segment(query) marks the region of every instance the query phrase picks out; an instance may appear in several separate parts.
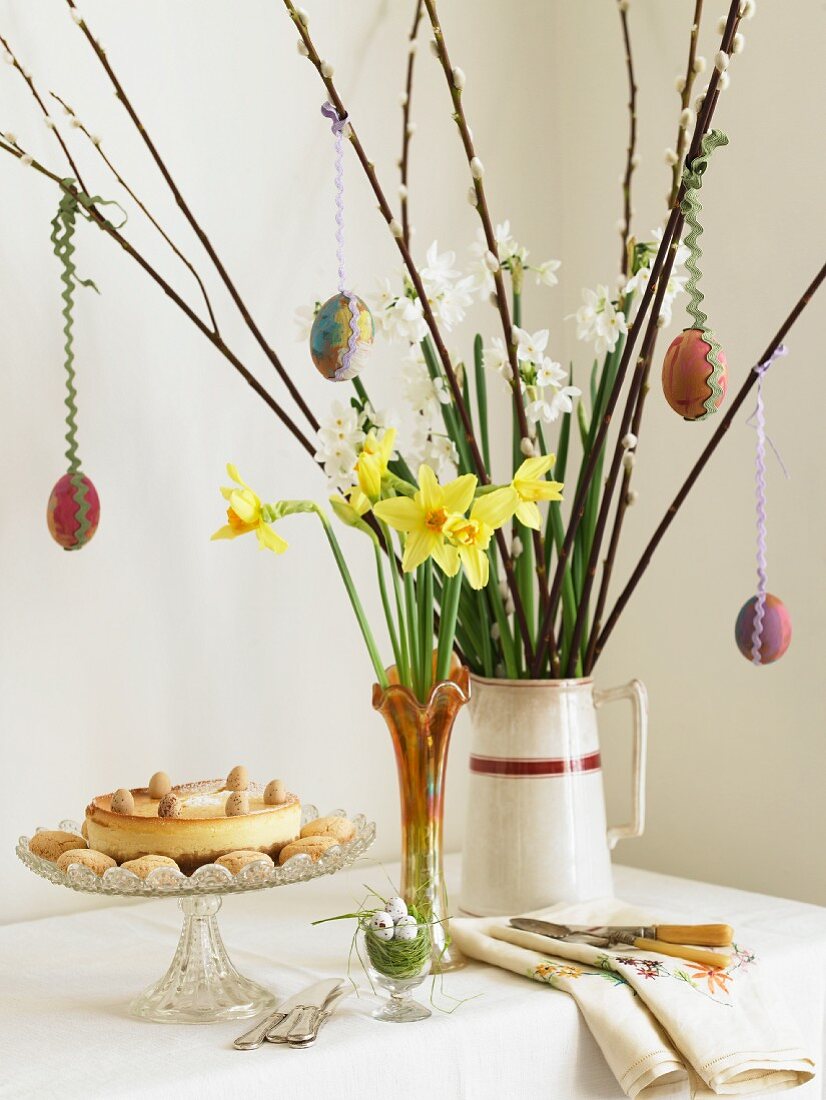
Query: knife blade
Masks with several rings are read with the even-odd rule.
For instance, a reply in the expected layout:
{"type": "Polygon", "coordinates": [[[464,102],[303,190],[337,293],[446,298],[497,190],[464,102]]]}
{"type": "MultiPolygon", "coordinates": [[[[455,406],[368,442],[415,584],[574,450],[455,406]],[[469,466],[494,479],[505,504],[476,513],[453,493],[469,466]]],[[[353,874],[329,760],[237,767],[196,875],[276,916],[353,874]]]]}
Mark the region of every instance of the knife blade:
{"type": "Polygon", "coordinates": [[[656,928],[633,928],[611,927],[581,928],[556,924],[532,918],[517,918],[511,918],[510,924],[513,928],[566,942],[580,943],[603,948],[615,945],[625,945],[694,962],[713,968],[724,968],[730,965],[731,957],[710,950],[663,941],[635,934],[641,931],[656,931],[656,928]]]}
{"type": "Polygon", "coordinates": [[[270,1031],[289,1020],[290,1026],[295,1018],[296,1010],[306,1004],[322,1006],[327,1000],[343,983],[345,979],[326,979],[312,984],[306,989],[285,999],[275,1011],[269,1012],[259,1019],[252,1028],[233,1041],[234,1048],[241,1050],[251,1050],[260,1047],[270,1031]]]}
{"type": "Polygon", "coordinates": [[[314,1034],[317,1017],[344,984],[345,978],[324,979],[291,998],[281,1008],[290,1008],[290,1013],[274,1023],[266,1032],[265,1037],[268,1042],[279,1043],[287,1043],[289,1035],[298,1032],[303,1035],[314,1034]]]}

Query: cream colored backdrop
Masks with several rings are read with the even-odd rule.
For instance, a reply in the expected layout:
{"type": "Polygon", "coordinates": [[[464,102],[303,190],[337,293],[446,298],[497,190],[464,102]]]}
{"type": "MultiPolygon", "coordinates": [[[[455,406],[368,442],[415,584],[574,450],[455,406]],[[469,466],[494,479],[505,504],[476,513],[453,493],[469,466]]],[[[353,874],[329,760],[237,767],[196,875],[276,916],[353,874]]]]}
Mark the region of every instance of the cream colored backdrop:
{"type": "MultiPolygon", "coordinates": [[[[177,778],[222,774],[240,760],[262,779],[279,774],[308,800],[370,811],[381,825],[377,853],[392,859],[397,843],[397,803],[390,740],[369,705],[371,672],[319,531],[310,519],[290,523],[291,552],[277,562],[248,543],[209,545],[222,516],[217,489],[229,458],[267,495],[323,496],[323,481],[274,417],[132,262],[85,223],[78,231],[78,266],[103,292],[78,291],[77,320],[81,455],[102,496],[103,518],[96,540],[80,554],[62,554],[47,536],[44,514],[49,489],[64,468],[58,266],[47,239],[57,197],[50,183],[0,157],[3,367],[0,373],[0,518],[0,698],[4,778],[0,827],[1,919],[13,920],[89,903],[33,879],[16,865],[12,847],[19,832],[82,812],[88,796],[166,769],[177,778]]],[[[659,553],[598,673],[603,685],[640,676],[652,695],[648,830],[644,839],[621,846],[619,859],[663,871],[826,903],[821,845],[824,828],[824,479],[822,301],[813,306],[790,338],[791,358],[775,367],[766,385],[770,429],[793,476],[786,484],[770,461],[770,585],[792,609],[796,638],[779,666],[755,671],[738,655],[731,638],[736,611],[753,589],[753,433],[738,420],[659,553]]],[[[331,136],[319,113],[323,93],[310,66],[297,55],[291,22],[277,2],[84,0],[83,8],[163,154],[263,328],[317,411],[341,394],[318,378],[293,334],[292,311],[335,288],[331,136]]],[[[554,357],[585,359],[565,318],[578,304],[580,287],[614,280],[618,254],[619,176],[626,142],[625,87],[617,15],[611,2],[454,3],[442,5],[451,52],[468,73],[466,104],[488,174],[491,208],[539,258],[563,259],[560,287],[527,293],[526,327],[550,327],[554,357]]],[[[822,5],[815,0],[789,5],[762,1],[717,117],[733,144],[717,154],[706,192],[706,294],[737,386],[823,258],[824,153],[816,134],[824,103],[822,5]]],[[[0,25],[44,89],[61,92],[104,142],[128,179],[202,268],[209,270],[61,0],[1,0],[0,25]]],[[[314,36],[331,61],[361,136],[395,202],[402,75],[412,3],[308,1],[314,36]]],[[[631,17],[640,85],[640,149],[635,226],[642,236],[662,219],[667,177],[661,154],[675,136],[674,76],[684,64],[690,1],[632,0],[631,17]]],[[[416,79],[411,193],[418,257],[433,238],[464,256],[477,224],[465,197],[468,182],[441,75],[423,45],[416,79]]],[[[639,505],[629,514],[621,579],[715,424],[682,425],[663,404],[654,381],[638,468],[639,505]]],[[[359,290],[398,268],[397,255],[352,157],[347,157],[348,261],[359,290]]],[[[58,152],[18,77],[3,66],[0,125],[60,172],[58,152]]],[[[622,716],[605,717],[606,771],[612,815],[625,811],[627,740],[622,716]]],[[[278,395],[277,379],[209,276],[226,339],[278,395]]],[[[448,786],[448,843],[461,847],[467,726],[457,727],[448,786]]],[[[127,232],[196,305],[191,281],[135,212],[127,232]]],[[[394,391],[397,348],[378,347],[367,377],[381,404],[402,405],[394,391]]],[[[105,197],[118,192],[71,134],[87,176],[105,197]]],[[[344,534],[366,592],[372,575],[362,543],[344,534]]],[[[473,322],[488,336],[497,333],[495,312],[482,305],[473,322]]],[[[711,9],[702,49],[711,53],[717,11],[711,9]]],[[[450,343],[470,349],[468,326],[450,343]]]]}

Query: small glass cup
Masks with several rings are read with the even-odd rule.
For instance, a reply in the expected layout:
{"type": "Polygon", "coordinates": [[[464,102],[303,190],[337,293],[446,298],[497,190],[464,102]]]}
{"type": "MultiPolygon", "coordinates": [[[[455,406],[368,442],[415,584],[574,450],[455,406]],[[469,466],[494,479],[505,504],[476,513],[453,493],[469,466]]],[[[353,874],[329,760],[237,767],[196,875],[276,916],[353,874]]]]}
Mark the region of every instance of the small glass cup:
{"type": "Polygon", "coordinates": [[[431,970],[432,954],[430,924],[408,925],[411,930],[415,927],[416,936],[406,940],[383,940],[364,922],[359,930],[366,958],[366,967],[372,983],[388,993],[390,998],[372,1012],[373,1018],[389,1022],[411,1022],[426,1019],[431,1016],[431,1011],[413,998],[413,991],[421,985],[431,970]]]}

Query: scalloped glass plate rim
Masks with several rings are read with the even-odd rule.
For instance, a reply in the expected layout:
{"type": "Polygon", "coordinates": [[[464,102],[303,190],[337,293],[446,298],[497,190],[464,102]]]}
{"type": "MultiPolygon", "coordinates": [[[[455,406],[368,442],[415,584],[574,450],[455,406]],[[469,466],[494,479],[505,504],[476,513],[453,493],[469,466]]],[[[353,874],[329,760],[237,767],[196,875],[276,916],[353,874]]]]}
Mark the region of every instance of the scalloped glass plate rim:
{"type": "MultiPolygon", "coordinates": [[[[143,897],[180,897],[236,893],[268,888],[309,880],[336,872],[351,864],[368,850],[375,838],[376,826],[361,813],[350,817],[356,827],[356,835],[351,841],[331,847],[315,863],[305,854],[297,854],[281,866],[270,867],[263,860],[250,863],[234,876],[225,868],[216,864],[204,865],[188,876],[174,868],[158,867],[143,879],[120,867],[109,868],[100,877],[83,864],[72,864],[66,872],[59,871],[55,863],[29,851],[29,836],[21,836],[15,852],[28,869],[51,882],[77,891],[110,896],[143,897]]],[[[315,805],[302,805],[302,825],[320,816],[315,805]]],[[[75,820],[67,819],[59,822],[55,829],[80,834],[80,826],[75,820]]],[[[351,816],[341,809],[332,809],[326,816],[351,816]]],[[[35,833],[44,831],[47,827],[38,827],[35,833]]]]}

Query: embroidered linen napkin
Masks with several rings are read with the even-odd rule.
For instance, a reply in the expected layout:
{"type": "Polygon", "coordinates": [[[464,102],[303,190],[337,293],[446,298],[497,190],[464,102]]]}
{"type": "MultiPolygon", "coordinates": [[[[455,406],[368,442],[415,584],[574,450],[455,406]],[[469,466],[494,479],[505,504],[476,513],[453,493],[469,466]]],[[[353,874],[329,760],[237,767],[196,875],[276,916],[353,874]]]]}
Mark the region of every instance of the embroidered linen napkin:
{"type": "MultiPolygon", "coordinates": [[[[632,1099],[653,1100],[679,1081],[686,1081],[692,1096],[751,1095],[793,1088],[811,1079],[815,1069],[786,1010],[761,979],[759,963],[752,951],[739,944],[731,949],[732,963],[726,970],[717,970],[662,955],[625,947],[607,950],[588,945],[562,942],[510,928],[508,918],[452,919],[450,928],[462,953],[568,992],[576,1001],[622,1090],[632,1099]]],[[[610,898],[604,901],[558,906],[528,915],[561,923],[587,925],[651,923],[650,916],[610,898]]]]}

